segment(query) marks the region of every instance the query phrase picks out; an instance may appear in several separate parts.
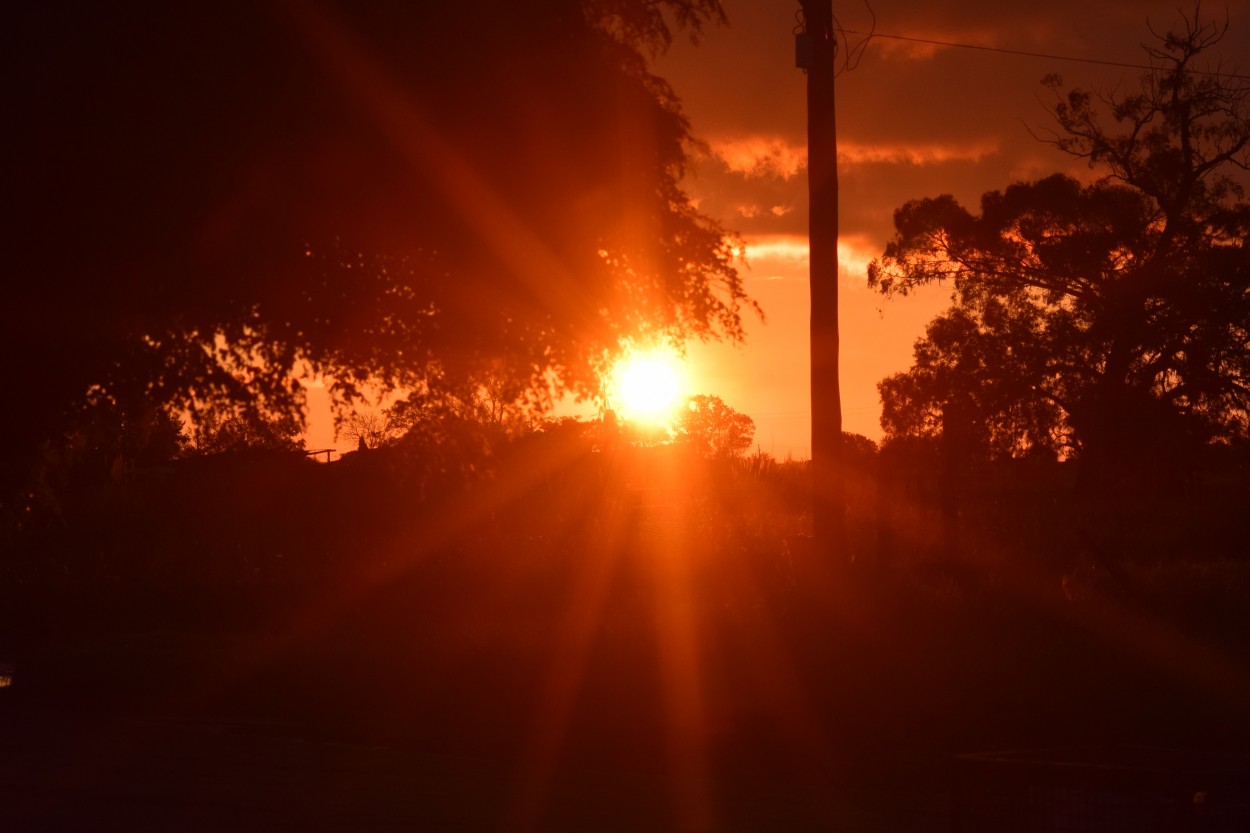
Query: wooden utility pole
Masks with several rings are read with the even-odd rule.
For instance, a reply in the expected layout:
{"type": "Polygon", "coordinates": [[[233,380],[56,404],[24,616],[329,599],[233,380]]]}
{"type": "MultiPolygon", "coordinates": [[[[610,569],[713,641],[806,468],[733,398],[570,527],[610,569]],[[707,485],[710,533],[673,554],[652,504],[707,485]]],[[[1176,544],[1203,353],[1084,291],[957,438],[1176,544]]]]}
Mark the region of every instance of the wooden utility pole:
{"type": "Polygon", "coordinates": [[[813,533],[816,550],[825,558],[845,556],[845,508],[842,459],[842,419],[840,395],[838,273],[839,200],[834,82],[836,46],[831,0],[801,0],[804,24],[796,54],[800,66],[807,62],[809,227],[812,478],[813,533]]]}

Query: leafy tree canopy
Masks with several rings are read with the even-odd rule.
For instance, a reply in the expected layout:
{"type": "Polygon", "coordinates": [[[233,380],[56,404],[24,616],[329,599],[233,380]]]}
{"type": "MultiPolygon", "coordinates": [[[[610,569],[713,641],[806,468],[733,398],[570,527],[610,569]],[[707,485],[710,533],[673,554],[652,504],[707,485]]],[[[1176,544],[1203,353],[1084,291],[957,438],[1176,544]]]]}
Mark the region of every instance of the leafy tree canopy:
{"type": "Polygon", "coordinates": [[[689,398],[685,407],[679,411],[674,426],[676,442],[690,444],[704,456],[718,458],[739,456],[749,448],[755,433],[755,425],[750,417],[735,410],[718,397],[710,395],[694,395],[689,398]]]}
{"type": "Polygon", "coordinates": [[[189,428],[185,453],[196,455],[207,455],[289,451],[300,452],[304,446],[299,438],[300,430],[298,423],[292,417],[276,418],[264,422],[250,421],[237,415],[222,417],[215,410],[205,415],[200,422],[189,428]]]}
{"type": "Polygon", "coordinates": [[[1060,174],[985,194],[975,214],[947,195],[908,203],[895,214],[896,236],[869,269],[869,283],[886,295],[903,294],[920,285],[952,280],[953,305],[931,323],[915,348],[913,367],[880,383],[886,437],[944,435],[964,449],[1005,455],[1070,453],[1115,464],[1145,452],[1150,456],[1250,434],[1250,207],[1237,177],[1250,166],[1250,87],[1243,78],[1204,61],[1227,27],[1204,21],[1196,13],[1148,51],[1154,69],[1143,78],[1139,92],[1096,97],[1080,89],[1064,93],[1060,79],[1046,79],[1057,96],[1054,112],[1057,128],[1047,141],[1068,154],[1085,159],[1101,177],[1087,184],[1060,174]]]}
{"type": "MultiPolygon", "coordinates": [[[[228,0],[212,4],[28,4],[9,16],[2,43],[6,222],[3,233],[10,287],[0,337],[15,366],[8,385],[29,408],[10,410],[10,437],[29,447],[62,436],[88,397],[126,409],[161,403],[199,413],[220,408],[253,422],[302,412],[301,373],[326,374],[345,409],[367,384],[471,398],[485,376],[503,383],[504,401],[533,401],[551,386],[588,392],[624,341],[742,335],[740,313],[751,306],[735,267],[734,239],[698,211],[679,185],[693,139],[675,93],[647,67],[680,27],[693,35],[725,18],[717,0],[552,0],[474,3],[325,2],[260,4],[228,0]]],[[[32,459],[8,457],[3,484],[12,485],[32,459]]]]}

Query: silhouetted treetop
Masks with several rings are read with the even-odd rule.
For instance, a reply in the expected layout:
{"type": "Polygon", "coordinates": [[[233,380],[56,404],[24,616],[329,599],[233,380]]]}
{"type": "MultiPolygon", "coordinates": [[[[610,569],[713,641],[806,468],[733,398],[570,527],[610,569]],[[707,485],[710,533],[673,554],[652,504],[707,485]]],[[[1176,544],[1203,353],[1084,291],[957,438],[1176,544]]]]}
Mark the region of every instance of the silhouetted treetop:
{"type": "Polygon", "coordinates": [[[738,412],[717,396],[700,394],[689,397],[685,407],[679,410],[674,425],[676,442],[689,444],[704,456],[714,458],[731,458],[742,454],[749,448],[755,433],[754,421],[748,415],[738,412]]]}
{"type": "Polygon", "coordinates": [[[1063,93],[1062,77],[1052,74],[1043,81],[1057,96],[1053,115],[1061,131],[1050,136],[1049,143],[1147,194],[1170,223],[1186,223],[1194,212],[1239,194],[1241,189],[1229,172],[1230,168],[1250,169],[1250,83],[1232,67],[1203,61],[1204,53],[1218,45],[1228,30],[1228,21],[1203,20],[1197,5],[1192,16],[1184,18],[1179,29],[1159,36],[1157,45],[1143,47],[1152,66],[1159,68],[1143,77],[1138,92],[1108,94],[1098,97],[1080,88],[1063,93]]]}
{"type": "Polygon", "coordinates": [[[1250,429],[1250,249],[1250,208],[1235,174],[1246,167],[1250,128],[1250,85],[1230,74],[1198,74],[1200,56],[1218,43],[1224,28],[1203,22],[1196,14],[1149,52],[1154,70],[1143,78],[1140,93],[1104,97],[1105,116],[1089,93],[1078,90],[1060,98],[1054,111],[1060,131],[1051,143],[1087,160],[1105,177],[1087,185],[1061,174],[984,194],[977,214],[945,196],[907,203],[895,215],[896,236],[869,269],[869,283],[885,294],[903,294],[920,285],[951,279],[954,305],[932,322],[916,347],[913,367],[880,383],[886,436],[957,434],[963,446],[1003,454],[1071,452],[1112,465],[1182,453],[1204,442],[1247,437],[1250,429]]]}
{"type": "Polygon", "coordinates": [[[532,3],[367,2],[173,4],[29,6],[14,12],[4,36],[6,203],[15,207],[3,233],[8,270],[16,285],[1,328],[9,354],[28,358],[11,384],[38,405],[18,433],[34,439],[69,419],[86,394],[126,407],[141,401],[298,414],[303,395],[291,372],[308,368],[336,379],[335,395],[350,403],[364,382],[472,392],[484,374],[505,379],[515,398],[555,383],[588,389],[621,342],[634,338],[741,337],[740,311],[751,306],[735,267],[734,241],[716,222],[698,213],[679,185],[693,137],[674,92],[647,64],[673,37],[667,20],[694,33],[724,17],[714,0],[548,0],[532,3]]]}

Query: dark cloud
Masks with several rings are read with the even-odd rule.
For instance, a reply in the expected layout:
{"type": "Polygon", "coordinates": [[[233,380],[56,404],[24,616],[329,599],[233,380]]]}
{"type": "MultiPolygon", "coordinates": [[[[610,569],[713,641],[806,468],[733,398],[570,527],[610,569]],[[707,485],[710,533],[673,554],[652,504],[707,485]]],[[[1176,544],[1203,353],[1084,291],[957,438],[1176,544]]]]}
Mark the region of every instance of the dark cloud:
{"type": "MultiPolygon", "coordinates": [[[[1018,179],[1072,169],[1073,161],[1037,139],[1051,126],[1048,108],[1053,98],[1040,79],[1058,72],[1069,85],[1099,90],[1134,87],[1141,69],[926,44],[847,34],[847,43],[859,61],[839,76],[837,91],[844,224],[852,233],[887,234],[890,213],[908,199],[950,192],[966,202],[1018,179]]],[[[704,200],[704,208],[743,234],[805,230],[806,175],[790,163],[805,158],[805,78],[794,65],[793,34],[798,4],[726,0],[731,26],[710,32],[701,46],[678,45],[658,66],[685,102],[696,134],[709,142],[715,157],[701,161],[690,189],[704,200]],[[797,206],[781,216],[769,213],[774,206],[797,206]]],[[[932,4],[915,1],[875,5],[876,32],[1120,63],[1144,63],[1143,43],[1155,42],[1147,23],[1160,33],[1182,22],[1175,5],[1167,2],[1063,2],[1029,5],[994,2],[932,4]]],[[[1250,74],[1250,0],[1227,4],[1230,30],[1218,54],[1250,74]]],[[[843,28],[863,32],[872,28],[866,4],[834,4],[843,28]]],[[[1202,9],[1204,17],[1223,19],[1226,7],[1202,9]]]]}

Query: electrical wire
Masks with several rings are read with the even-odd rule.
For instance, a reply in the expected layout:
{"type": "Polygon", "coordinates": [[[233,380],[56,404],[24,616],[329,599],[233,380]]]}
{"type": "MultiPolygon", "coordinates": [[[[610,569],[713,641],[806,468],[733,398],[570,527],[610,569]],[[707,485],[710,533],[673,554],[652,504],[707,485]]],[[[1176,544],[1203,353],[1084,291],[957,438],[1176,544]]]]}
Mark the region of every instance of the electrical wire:
{"type": "Polygon", "coordinates": [[[857,68],[876,30],[876,24],[877,18],[869,0],[864,0],[864,5],[872,19],[867,34],[844,29],[834,14],[833,19],[833,26],[835,37],[840,36],[843,44],[845,57],[841,67],[836,73],[835,77],[840,76],[857,68]],[[862,39],[852,47],[846,34],[864,35],[862,39]]]}
{"type": "MultiPolygon", "coordinates": [[[[866,37],[857,48],[861,49],[873,38],[881,38],[941,46],[1057,60],[1144,70],[1154,70],[1158,68],[1150,65],[1070,56],[980,45],[875,32],[875,16],[874,27],[867,33],[838,27],[835,21],[835,30],[844,35],[856,35],[866,37]]],[[[1193,74],[1208,75],[1241,80],[1250,80],[1250,75],[1190,69],[1193,74]]]]}

